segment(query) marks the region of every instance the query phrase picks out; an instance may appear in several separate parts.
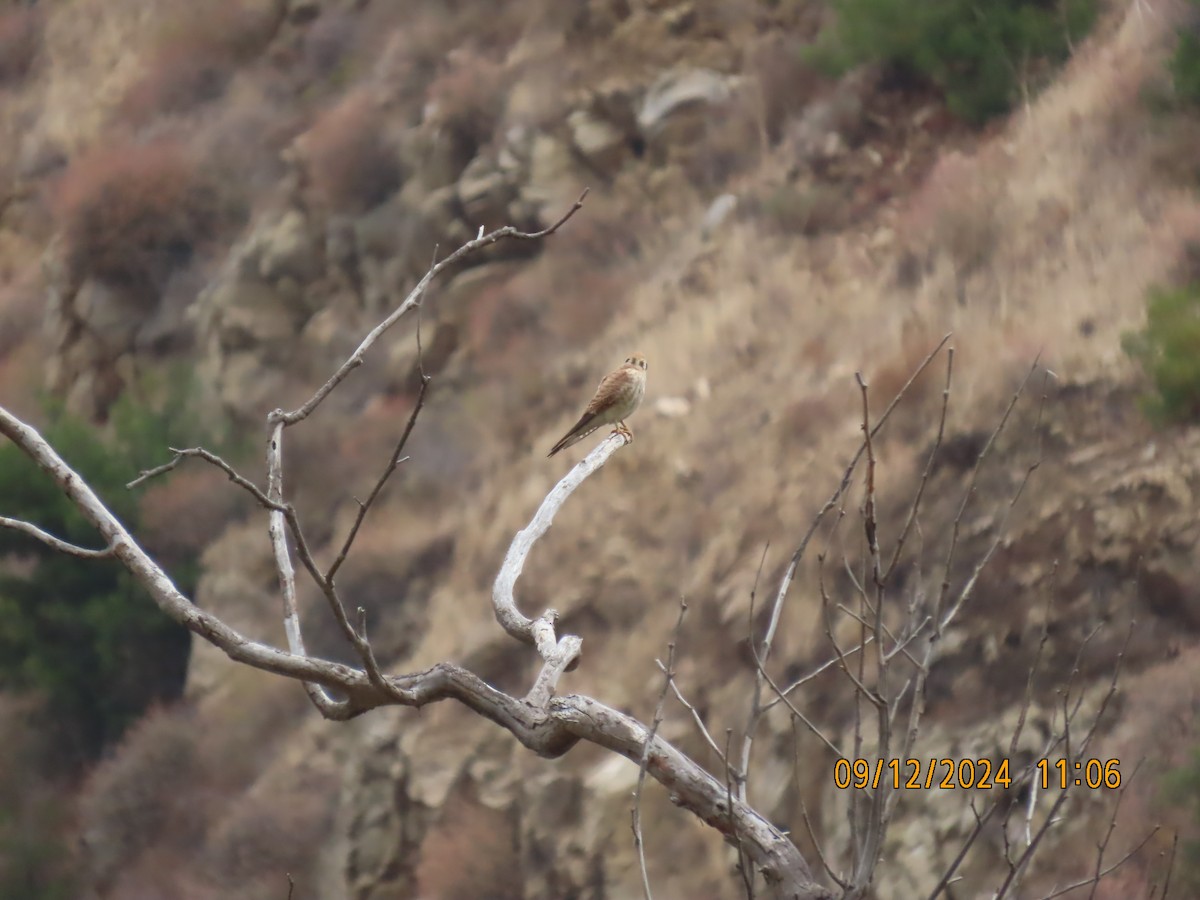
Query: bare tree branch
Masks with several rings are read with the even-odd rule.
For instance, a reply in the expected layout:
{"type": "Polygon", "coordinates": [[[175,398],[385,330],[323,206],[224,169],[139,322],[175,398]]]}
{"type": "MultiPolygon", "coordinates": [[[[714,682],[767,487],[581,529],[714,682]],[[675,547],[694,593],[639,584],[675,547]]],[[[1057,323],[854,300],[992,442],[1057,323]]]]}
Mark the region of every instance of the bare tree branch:
{"type": "Polygon", "coordinates": [[[99,549],[90,549],[81,547],[56,537],[30,523],[5,517],[0,517],[0,527],[6,528],[20,532],[32,537],[53,549],[62,553],[86,559],[101,559],[111,557],[113,553],[112,545],[99,549]]]}
{"type": "Polygon", "coordinates": [[[669,687],[673,684],[675,656],[677,645],[687,608],[686,602],[681,598],[679,616],[673,629],[671,639],[668,645],[667,663],[663,665],[661,661],[657,661],[664,674],[664,683],[658,699],[649,735],[639,767],[639,772],[631,808],[631,824],[640,867],[645,900],[653,900],[645,857],[643,836],[641,826],[641,800],[645,779],[650,744],[663,720],[665,702],[669,687]]]}
{"type": "Polygon", "coordinates": [[[614,432],[571,469],[547,495],[528,526],[517,534],[509,549],[493,587],[493,608],[498,622],[511,637],[536,648],[545,660],[553,650],[553,646],[539,643],[539,638],[545,641],[546,633],[535,628],[536,621],[547,621],[552,624],[559,614],[554,609],[546,610],[538,620],[531,620],[518,610],[514,597],[515,586],[534,543],[549,529],[554,517],[565,501],[582,482],[602,466],[627,440],[623,435],[614,432]]]}
{"type": "Polygon", "coordinates": [[[338,571],[347,558],[354,541],[368,512],[392,474],[403,460],[402,454],[424,404],[430,377],[424,374],[422,366],[421,377],[421,386],[412,412],[390,458],[388,463],[365,501],[358,501],[359,510],[339,553],[325,574],[325,580],[332,583],[338,571]]]}
{"type": "MultiPolygon", "coordinates": [[[[525,747],[545,757],[558,757],[583,739],[639,763],[648,743],[647,773],[666,787],[673,801],[725,835],[731,842],[742,841],[749,859],[758,866],[777,897],[804,900],[831,900],[834,894],[815,882],[806,861],[789,839],[764,817],[736,798],[730,803],[725,785],[684,754],[636,720],[589,697],[576,694],[551,698],[541,707],[496,690],[469,671],[446,662],[423,671],[386,677],[387,692],[380,690],[363,670],[294,652],[286,652],[248,638],[184,597],[161,567],[150,558],[77,473],[54,450],[37,431],[0,406],[0,431],[54,478],[59,487],[113,548],[113,554],[147,590],[158,606],[174,620],[225,652],[234,661],[320,687],[318,710],[328,718],[344,720],[383,705],[421,706],[452,698],[512,733],[525,747]],[[344,699],[334,701],[328,691],[337,691],[344,699]]],[[[590,473],[625,441],[609,438],[575,469],[590,473]]]]}
{"type": "Polygon", "coordinates": [[[739,834],[733,827],[732,812],[734,805],[734,784],[738,779],[729,762],[732,757],[731,745],[733,736],[732,729],[726,729],[725,768],[725,784],[727,803],[727,807],[730,811],[730,824],[735,838],[734,843],[738,858],[737,869],[742,880],[745,893],[747,900],[754,900],[755,896],[753,877],[747,866],[747,855],[739,834]]]}
{"type": "MultiPolygon", "coordinates": [[[[679,702],[690,714],[699,731],[707,744],[724,766],[727,763],[723,753],[707,728],[695,706],[686,699],[678,685],[677,680],[673,678],[669,682],[670,688],[679,702]]],[[[659,668],[665,675],[666,670],[660,661],[656,661],[659,668]]]]}
{"type": "Polygon", "coordinates": [[[433,264],[401,304],[378,325],[370,331],[351,355],[313,396],[301,406],[291,411],[275,410],[267,417],[271,423],[279,422],[284,426],[291,426],[308,417],[333,390],[354,370],[364,363],[366,354],[378,339],[408,312],[420,304],[429,285],[441,272],[465,256],[488,245],[507,239],[527,241],[541,239],[553,234],[581,208],[589,191],[585,189],[571,208],[552,225],[538,232],[525,233],[512,226],[505,226],[467,242],[441,261],[433,264]]]}
{"type": "Polygon", "coordinates": [[[132,489],[153,478],[171,471],[187,458],[199,458],[209,463],[226,474],[230,481],[250,494],[260,505],[269,510],[276,506],[259,487],[236,471],[233,466],[219,456],[204,448],[196,447],[184,449],[168,448],[175,456],[172,460],[155,468],[141,471],[140,475],[126,485],[126,489],[132,489]]]}

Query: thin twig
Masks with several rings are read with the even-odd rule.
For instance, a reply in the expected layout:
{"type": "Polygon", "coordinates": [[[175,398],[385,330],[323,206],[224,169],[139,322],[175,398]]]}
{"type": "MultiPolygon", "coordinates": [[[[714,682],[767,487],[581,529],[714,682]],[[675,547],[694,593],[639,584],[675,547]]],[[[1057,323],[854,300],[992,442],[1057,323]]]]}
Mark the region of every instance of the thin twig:
{"type": "MultiPolygon", "coordinates": [[[[282,424],[275,424],[269,439],[267,455],[269,520],[268,526],[284,610],[284,626],[289,649],[294,655],[308,657],[298,612],[295,572],[287,545],[287,534],[285,527],[288,523],[287,508],[283,502],[282,424]]],[[[327,717],[341,717],[349,702],[335,700],[325,687],[315,682],[304,681],[304,689],[315,708],[327,717]]],[[[311,556],[302,535],[294,534],[303,558],[311,562],[311,556]]]]}
{"type": "Polygon", "coordinates": [[[653,900],[646,863],[640,813],[642,793],[654,739],[663,720],[666,697],[674,678],[674,668],[676,649],[685,615],[688,607],[684,599],[680,597],[680,610],[668,647],[667,662],[665,666],[658,660],[660,668],[664,670],[664,682],[657,701],[654,717],[644,746],[639,766],[639,772],[631,809],[631,824],[641,872],[645,900],[653,900]]]}
{"type": "Polygon", "coordinates": [[[831,752],[838,758],[845,758],[846,754],[821,732],[817,726],[786,697],[762,667],[761,661],[755,654],[755,659],[758,670],[777,696],[787,707],[794,717],[802,721],[817,738],[822,741],[831,752]]]}
{"type": "MultiPolygon", "coordinates": [[[[721,761],[723,765],[727,763],[723,753],[708,730],[696,707],[687,700],[680,689],[676,680],[673,678],[668,681],[672,691],[679,702],[690,714],[696,726],[709,747],[721,761]]],[[[665,674],[667,670],[660,661],[655,660],[659,668],[665,674]]]]}
{"type": "MultiPolygon", "coordinates": [[[[860,642],[865,645],[868,627],[873,638],[876,653],[875,698],[876,719],[875,756],[881,760],[890,757],[891,729],[888,677],[889,668],[884,649],[883,611],[885,588],[878,537],[878,525],[876,517],[876,461],[869,416],[869,386],[859,372],[854,376],[860,389],[862,424],[867,460],[862,515],[867,557],[871,568],[871,579],[875,596],[872,604],[864,587],[860,594],[864,608],[872,618],[869,624],[865,616],[860,619],[860,642]]],[[[882,782],[871,791],[863,818],[851,826],[862,845],[851,883],[865,889],[878,862],[889,816],[888,798],[893,796],[882,782]]],[[[865,683],[865,662],[867,653],[858,656],[859,681],[865,683]]],[[[856,705],[860,704],[863,694],[856,693],[856,705]]]]}
{"type": "Polygon", "coordinates": [[[1052,565],[1042,628],[1034,660],[1029,670],[1024,698],[1018,716],[1018,720],[1009,744],[1009,758],[1015,756],[1018,743],[1026,722],[1028,711],[1032,705],[1034,684],[1049,640],[1049,631],[1055,597],[1059,562],[1056,558],[1052,565]]]}
{"type": "MultiPolygon", "coordinates": [[[[726,802],[730,817],[729,824],[731,833],[734,839],[738,857],[738,869],[742,878],[747,900],[754,900],[753,874],[748,870],[746,854],[738,831],[734,826],[732,815],[734,807],[734,781],[736,776],[727,761],[725,769],[726,802]]],[[[729,760],[731,756],[732,729],[726,729],[726,742],[725,759],[729,760]]]]}
{"type": "MultiPolygon", "coordinates": [[[[1103,870],[1103,859],[1115,828],[1121,805],[1128,786],[1138,774],[1145,759],[1138,762],[1133,771],[1123,783],[1118,795],[1104,836],[1098,845],[1096,860],[1091,888],[1087,900],[1095,900],[1095,894],[1101,879],[1114,869],[1103,870]]],[[[1158,830],[1157,826],[1143,841],[1138,847],[1131,851],[1130,855],[1138,849],[1158,830]]],[[[1125,860],[1117,863],[1117,867],[1125,860]]]]}
{"type": "Polygon", "coordinates": [[[1178,845],[1179,837],[1177,832],[1173,836],[1171,849],[1167,864],[1161,900],[1168,900],[1168,896],[1170,888],[1170,882],[1178,845]]]}
{"type": "Polygon", "coordinates": [[[739,800],[746,801],[753,740],[763,712],[762,699],[762,689],[765,672],[762,665],[770,651],[790,578],[790,571],[786,572],[776,596],[761,653],[755,645],[754,612],[758,586],[766,556],[770,546],[768,542],[764,547],[750,593],[747,642],[757,665],[755,680],[751,695],[750,710],[745,728],[737,771],[737,789],[739,800]]]}
{"type": "Polygon", "coordinates": [[[365,355],[378,339],[404,315],[420,303],[427,288],[436,276],[463,257],[479,249],[504,239],[527,240],[538,240],[554,234],[581,208],[588,193],[586,188],[571,208],[549,227],[537,232],[527,233],[510,226],[505,226],[467,242],[442,260],[432,265],[402,303],[378,325],[370,331],[353,353],[323,385],[301,406],[291,411],[275,410],[268,417],[269,423],[281,422],[285,427],[293,425],[309,416],[339,384],[347,378],[352,371],[364,363],[365,355]]]}
{"type": "Polygon", "coordinates": [[[1043,896],[1040,900],[1052,900],[1057,897],[1091,884],[1093,889],[1089,894],[1089,898],[1094,897],[1096,888],[1101,880],[1121,867],[1133,857],[1138,854],[1161,829],[1160,825],[1155,825],[1138,844],[1134,846],[1117,861],[1099,872],[1092,878],[1082,880],[1043,896]]]}
{"type": "MultiPolygon", "coordinates": [[[[791,694],[794,690],[812,680],[821,674],[839,663],[839,656],[834,656],[822,663],[805,675],[799,677],[789,685],[778,692],[778,696],[764,704],[764,710],[768,710],[778,703],[782,702],[782,698],[791,694]]],[[[860,645],[856,646],[846,651],[847,657],[865,648],[860,645]]],[[[874,638],[869,637],[868,642],[874,638]]]]}
{"type": "Polygon", "coordinates": [[[889,580],[899,561],[909,533],[917,519],[923,497],[944,438],[952,380],[955,347],[950,347],[947,352],[947,366],[937,433],[920,480],[917,491],[910,506],[908,515],[896,543],[891,560],[884,571],[883,577],[885,581],[889,580]]]}
{"type": "MultiPolygon", "coordinates": [[[[992,431],[977,458],[952,525],[950,545],[944,565],[941,589],[935,608],[935,638],[939,637],[953,614],[960,609],[983,566],[977,566],[974,574],[960,595],[959,600],[952,608],[950,613],[944,614],[946,600],[950,586],[950,573],[956,553],[963,518],[968,507],[975,494],[980,472],[984,464],[1030,380],[1040,364],[1036,359],[1012,396],[998,424],[992,431]]],[[[1027,472],[1025,479],[1008,505],[1006,512],[1011,510],[1033,471],[1040,467],[1040,447],[1038,457],[1027,472]]],[[[990,560],[991,554],[998,545],[998,540],[985,556],[983,562],[990,560]]],[[[1039,425],[1041,416],[1041,408],[1039,408],[1039,425]]],[[[1043,392],[1043,409],[1045,400],[1043,392]]]]}
{"type": "MultiPolygon", "coordinates": [[[[843,889],[847,887],[846,883],[834,872],[825,855],[807,811],[807,807],[802,798],[799,802],[804,823],[811,842],[825,871],[834,882],[843,889]]],[[[792,719],[793,754],[793,776],[798,792],[801,788],[799,757],[799,737],[796,727],[796,720],[792,719]]]]}
{"type": "Polygon", "coordinates": [[[427,389],[431,379],[422,372],[421,383],[416,402],[403,431],[384,470],[365,501],[358,501],[359,508],[355,519],[338,555],[324,575],[324,580],[332,583],[338,571],[347,558],[356,536],[369,510],[392,474],[403,460],[402,453],[415,425],[416,420],[424,405],[427,389]]]}
{"type": "Polygon", "coordinates": [[[41,542],[56,551],[86,559],[101,559],[111,557],[115,551],[112,544],[100,549],[94,549],[84,548],[56,537],[31,523],[0,516],[0,527],[11,529],[25,534],[41,542]]]}
{"type": "Polygon", "coordinates": [[[168,448],[175,456],[172,460],[155,468],[141,472],[138,477],[126,485],[126,489],[131,489],[153,478],[172,470],[186,458],[199,458],[219,469],[226,474],[230,481],[250,494],[260,505],[269,510],[283,511],[283,506],[272,501],[259,487],[236,471],[233,467],[221,457],[202,447],[184,449],[168,448]]]}
{"type": "MultiPolygon", "coordinates": [[[[1015,883],[1032,858],[1049,828],[1056,820],[1057,813],[1071,792],[1072,783],[1070,779],[1060,792],[1043,823],[1015,864],[1011,865],[1010,872],[996,893],[995,900],[1000,900],[1015,883]]],[[[1099,706],[1089,729],[1076,752],[1076,756],[1082,756],[1086,752],[1097,732],[1100,723],[1117,689],[1125,655],[1136,626],[1136,622],[1131,622],[1125,641],[1115,661],[1109,688],[1099,706]]],[[[1069,742],[1070,724],[1074,714],[1080,707],[1077,703],[1074,711],[1069,714],[1064,724],[1065,733],[1068,739],[1066,759],[1072,758],[1069,742]]],[[[1078,671],[1078,656],[1075,670],[1078,671]]],[[[1064,711],[1067,702],[1064,697],[1064,711]]]]}

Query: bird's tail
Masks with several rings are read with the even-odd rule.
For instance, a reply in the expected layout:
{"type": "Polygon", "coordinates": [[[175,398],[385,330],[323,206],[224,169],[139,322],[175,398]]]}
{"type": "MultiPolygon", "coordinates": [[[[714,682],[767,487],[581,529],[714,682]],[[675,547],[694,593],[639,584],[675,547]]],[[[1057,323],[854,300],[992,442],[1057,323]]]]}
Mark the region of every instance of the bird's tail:
{"type": "Polygon", "coordinates": [[[596,430],[600,426],[590,424],[596,415],[588,413],[584,415],[554,446],[546,456],[550,457],[580,441],[596,430]]]}

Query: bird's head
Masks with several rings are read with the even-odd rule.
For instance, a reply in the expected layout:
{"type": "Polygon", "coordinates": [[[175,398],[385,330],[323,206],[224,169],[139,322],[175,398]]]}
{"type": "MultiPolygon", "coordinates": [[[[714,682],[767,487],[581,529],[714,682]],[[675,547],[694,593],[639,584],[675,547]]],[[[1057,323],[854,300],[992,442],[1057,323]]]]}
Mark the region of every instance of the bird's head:
{"type": "Polygon", "coordinates": [[[635,353],[625,359],[625,364],[639,369],[643,371],[647,370],[648,366],[646,359],[641,353],[635,353]]]}

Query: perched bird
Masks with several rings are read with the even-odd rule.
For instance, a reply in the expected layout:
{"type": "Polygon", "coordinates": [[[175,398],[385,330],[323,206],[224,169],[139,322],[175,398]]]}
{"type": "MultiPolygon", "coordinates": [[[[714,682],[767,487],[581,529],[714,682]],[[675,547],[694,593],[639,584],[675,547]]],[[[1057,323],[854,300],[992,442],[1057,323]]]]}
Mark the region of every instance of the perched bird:
{"type": "Polygon", "coordinates": [[[623,365],[603,378],[581,418],[548,453],[550,457],[562,450],[575,444],[604,425],[617,424],[614,433],[624,434],[630,442],[634,437],[624,420],[633,414],[641,404],[645,390],[647,363],[643,355],[635,353],[626,359],[623,365]]]}

